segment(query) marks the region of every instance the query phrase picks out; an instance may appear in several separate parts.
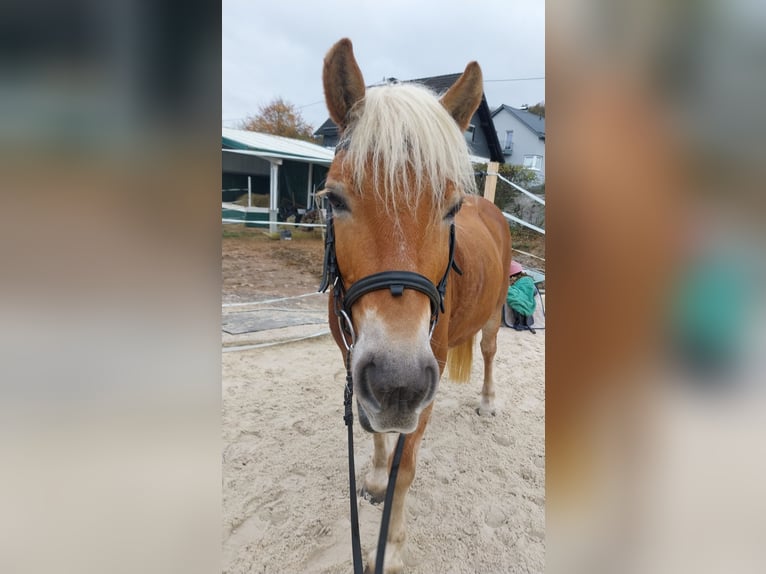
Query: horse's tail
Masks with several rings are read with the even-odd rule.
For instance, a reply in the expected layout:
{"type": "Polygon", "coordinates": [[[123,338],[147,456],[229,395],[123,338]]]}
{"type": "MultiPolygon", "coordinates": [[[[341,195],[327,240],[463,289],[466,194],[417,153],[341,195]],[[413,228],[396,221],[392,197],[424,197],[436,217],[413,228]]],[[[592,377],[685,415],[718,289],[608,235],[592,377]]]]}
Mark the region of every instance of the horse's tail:
{"type": "Polygon", "coordinates": [[[468,382],[470,378],[472,362],[475,335],[466,341],[458,346],[449,349],[447,356],[447,372],[448,376],[452,381],[461,383],[468,382]]]}

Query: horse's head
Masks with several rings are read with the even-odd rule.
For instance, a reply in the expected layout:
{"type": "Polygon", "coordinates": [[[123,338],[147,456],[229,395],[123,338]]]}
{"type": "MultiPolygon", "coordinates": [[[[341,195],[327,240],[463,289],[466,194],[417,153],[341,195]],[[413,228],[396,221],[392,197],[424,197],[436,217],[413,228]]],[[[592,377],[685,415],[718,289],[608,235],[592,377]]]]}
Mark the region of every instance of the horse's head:
{"type": "MultiPolygon", "coordinates": [[[[364,278],[387,271],[401,271],[410,277],[420,275],[437,286],[449,270],[451,226],[466,191],[472,190],[475,182],[463,133],[481,100],[483,92],[481,70],[476,62],[470,63],[460,78],[440,100],[425,87],[409,84],[394,84],[367,89],[348,39],[337,42],[325,57],[323,76],[325,95],[330,115],[341,131],[341,141],[328,174],[325,194],[332,208],[336,258],[345,293],[364,278]]],[[[443,318],[431,339],[434,314],[433,297],[405,283],[404,289],[377,288],[365,291],[348,309],[356,336],[351,366],[361,423],[366,430],[380,432],[412,432],[416,427],[420,413],[434,398],[447,350],[447,318],[443,318]]],[[[336,341],[341,344],[340,328],[331,321],[336,341]]]]}

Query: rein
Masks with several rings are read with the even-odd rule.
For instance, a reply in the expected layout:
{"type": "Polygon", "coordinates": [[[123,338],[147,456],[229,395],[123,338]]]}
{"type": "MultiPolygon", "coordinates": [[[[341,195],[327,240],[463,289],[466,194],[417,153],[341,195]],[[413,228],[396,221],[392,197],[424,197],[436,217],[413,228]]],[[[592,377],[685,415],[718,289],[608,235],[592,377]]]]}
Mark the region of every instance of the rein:
{"type": "MultiPolygon", "coordinates": [[[[445,272],[436,286],[426,276],[410,271],[386,271],[370,275],[355,282],[346,290],[337,263],[332,208],[328,205],[327,210],[328,214],[325,238],[325,249],[322,280],[318,292],[326,292],[331,285],[334,309],[339,324],[341,337],[346,348],[346,382],[344,390],[344,421],[348,430],[349,483],[350,487],[350,512],[352,536],[352,550],[354,574],[362,574],[363,568],[357,506],[353,441],[353,380],[351,370],[351,357],[356,338],[351,317],[352,305],[366,294],[378,290],[389,289],[393,297],[403,296],[404,289],[416,290],[428,296],[431,306],[429,338],[432,336],[440,314],[445,312],[444,302],[448,277],[451,269],[462,276],[462,271],[454,261],[455,241],[455,225],[453,220],[450,227],[449,257],[445,272]]],[[[386,492],[376,557],[375,574],[382,574],[394,491],[406,435],[400,433],[395,449],[386,492]]]]}

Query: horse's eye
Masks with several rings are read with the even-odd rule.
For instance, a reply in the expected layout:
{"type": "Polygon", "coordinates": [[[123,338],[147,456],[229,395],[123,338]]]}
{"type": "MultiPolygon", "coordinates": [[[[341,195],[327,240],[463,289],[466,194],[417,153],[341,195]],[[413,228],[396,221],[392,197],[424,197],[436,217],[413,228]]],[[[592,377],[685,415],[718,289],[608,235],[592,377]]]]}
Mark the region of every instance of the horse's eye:
{"type": "Polygon", "coordinates": [[[463,203],[462,200],[461,200],[450,209],[447,213],[445,217],[445,219],[449,220],[454,218],[455,216],[461,208],[463,203]]]}
{"type": "Polygon", "coordinates": [[[338,212],[343,211],[347,211],[348,209],[347,205],[339,195],[333,192],[329,192],[326,196],[328,201],[331,206],[333,211],[338,212]]]}

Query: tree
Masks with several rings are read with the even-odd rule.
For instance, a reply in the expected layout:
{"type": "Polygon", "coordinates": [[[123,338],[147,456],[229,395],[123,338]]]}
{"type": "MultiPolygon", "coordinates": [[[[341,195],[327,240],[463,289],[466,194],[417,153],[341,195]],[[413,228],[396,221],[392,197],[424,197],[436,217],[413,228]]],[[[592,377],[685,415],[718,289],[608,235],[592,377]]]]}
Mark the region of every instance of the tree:
{"type": "Polygon", "coordinates": [[[540,102],[532,106],[528,107],[528,111],[537,115],[544,119],[545,115],[545,102],[540,102]]]}
{"type": "Polygon", "coordinates": [[[242,129],[314,142],[313,136],[314,128],[304,120],[299,110],[292,104],[279,97],[267,104],[259,107],[258,113],[254,116],[248,116],[241,125],[242,129]]]}

